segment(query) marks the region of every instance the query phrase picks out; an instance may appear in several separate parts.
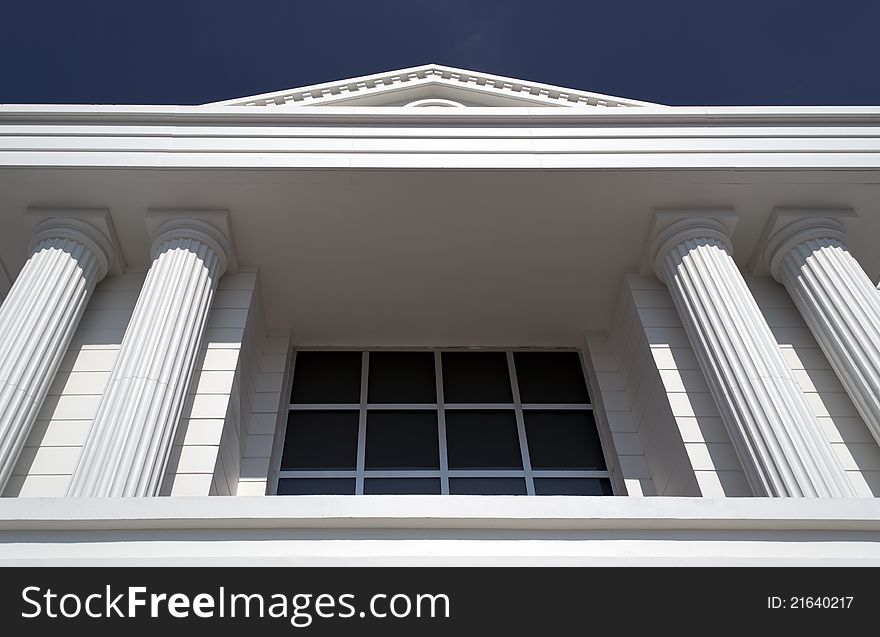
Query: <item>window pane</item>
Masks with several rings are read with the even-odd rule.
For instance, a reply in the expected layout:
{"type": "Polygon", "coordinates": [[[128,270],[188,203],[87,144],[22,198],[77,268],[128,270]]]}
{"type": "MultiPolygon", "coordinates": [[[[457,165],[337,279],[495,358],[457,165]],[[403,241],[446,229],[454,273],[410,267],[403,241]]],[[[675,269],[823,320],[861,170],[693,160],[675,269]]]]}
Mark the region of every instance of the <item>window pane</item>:
{"type": "Polygon", "coordinates": [[[514,357],[521,402],[526,403],[586,404],[590,402],[578,353],[574,352],[515,352],[514,357]]]}
{"type": "Polygon", "coordinates": [[[529,411],[524,412],[525,426],[531,464],[534,469],[580,469],[605,470],[606,467],[592,412],[562,411],[529,411]]]}
{"type": "Polygon", "coordinates": [[[511,403],[513,402],[506,356],[505,352],[442,352],[444,399],[445,403],[511,403]]]}
{"type": "Polygon", "coordinates": [[[297,353],[296,357],[291,398],[291,403],[326,404],[356,404],[360,402],[361,352],[323,351],[303,351],[297,353]]]}
{"type": "Polygon", "coordinates": [[[368,403],[436,403],[436,385],[434,365],[434,354],[430,352],[369,352],[368,403]]]}
{"type": "Polygon", "coordinates": [[[524,478],[449,478],[450,494],[457,495],[526,495],[527,491],[524,478]]]}
{"type": "Polygon", "coordinates": [[[437,416],[436,411],[370,411],[367,417],[365,465],[367,469],[381,469],[386,468],[409,469],[439,468],[439,450],[437,416]]]}
{"type": "Polygon", "coordinates": [[[611,487],[610,480],[602,478],[536,478],[534,480],[536,495],[582,495],[586,496],[597,495],[613,495],[611,487]]]}
{"type": "Polygon", "coordinates": [[[358,411],[291,411],[288,417],[288,426],[284,444],[281,466],[282,470],[293,469],[332,470],[352,470],[356,468],[358,425],[358,411]]]}
{"type": "Polygon", "coordinates": [[[440,478],[366,478],[364,482],[364,494],[441,494],[440,478]]]}
{"type": "Polygon", "coordinates": [[[514,411],[468,411],[450,410],[445,412],[448,464],[450,468],[522,468],[522,459],[514,411]]]}
{"type": "Polygon", "coordinates": [[[283,478],[279,480],[278,495],[355,495],[355,478],[283,478]]]}

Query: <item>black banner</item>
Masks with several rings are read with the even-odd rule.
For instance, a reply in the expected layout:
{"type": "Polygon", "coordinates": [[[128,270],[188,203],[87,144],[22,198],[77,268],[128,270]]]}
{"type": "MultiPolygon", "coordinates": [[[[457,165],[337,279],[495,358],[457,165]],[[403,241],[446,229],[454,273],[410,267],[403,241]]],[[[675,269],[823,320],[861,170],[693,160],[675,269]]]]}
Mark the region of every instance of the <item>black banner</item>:
{"type": "Polygon", "coordinates": [[[5,569],[0,587],[0,622],[6,635],[86,630],[88,635],[116,635],[129,628],[159,629],[163,635],[188,634],[197,629],[228,634],[256,629],[259,635],[334,635],[357,634],[410,635],[473,634],[489,630],[493,634],[588,634],[596,631],[671,630],[680,635],[779,628],[813,631],[868,627],[876,624],[878,590],[873,569],[807,568],[303,568],[229,568],[173,569],[166,568],[22,569],[5,569]]]}

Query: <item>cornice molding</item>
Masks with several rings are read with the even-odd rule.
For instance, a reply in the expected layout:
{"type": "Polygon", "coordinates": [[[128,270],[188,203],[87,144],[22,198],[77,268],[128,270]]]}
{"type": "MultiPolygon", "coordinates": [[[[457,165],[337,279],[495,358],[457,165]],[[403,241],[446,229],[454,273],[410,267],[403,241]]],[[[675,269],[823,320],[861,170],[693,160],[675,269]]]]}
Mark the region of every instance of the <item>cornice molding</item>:
{"type": "Polygon", "coordinates": [[[108,209],[46,208],[32,207],[27,209],[24,218],[31,231],[31,240],[27,252],[32,252],[36,245],[43,240],[56,237],[70,239],[83,245],[98,258],[99,271],[98,281],[108,274],[117,275],[122,274],[125,262],[108,209]]]}
{"type": "Polygon", "coordinates": [[[841,530],[880,531],[880,498],[782,498],[748,497],[724,498],[628,497],[527,498],[504,496],[452,496],[447,499],[415,495],[389,498],[382,496],[310,496],[291,507],[285,497],[264,497],[58,498],[7,498],[0,512],[0,530],[7,531],[138,529],[295,529],[356,528],[395,529],[527,529],[568,530],[575,529],[756,530],[789,532],[793,529],[823,531],[841,530]]]}
{"type": "Polygon", "coordinates": [[[795,221],[778,232],[769,240],[765,251],[767,255],[769,270],[772,277],[778,281],[781,281],[780,264],[789,252],[801,244],[813,240],[820,239],[837,241],[846,246],[846,233],[843,225],[836,219],[825,217],[818,218],[808,218],[795,221]]]}
{"type": "Polygon", "coordinates": [[[196,239],[208,245],[220,259],[221,265],[220,271],[226,273],[234,273],[238,271],[237,257],[228,223],[228,210],[190,210],[152,209],[147,212],[146,221],[151,240],[151,258],[156,258],[163,243],[172,239],[196,239]]]}
{"type": "Polygon", "coordinates": [[[661,262],[674,247],[684,241],[700,238],[719,240],[731,253],[733,248],[731,238],[738,219],[734,211],[726,209],[717,210],[655,210],[652,226],[647,236],[646,246],[643,252],[644,258],[641,269],[643,274],[653,274],[663,280],[661,262]]]}
{"type": "Polygon", "coordinates": [[[853,210],[846,208],[824,209],[790,208],[777,207],[773,209],[758,241],[749,266],[751,273],[757,276],[769,275],[778,280],[779,264],[786,254],[803,242],[813,239],[828,238],[847,244],[847,234],[857,220],[857,215],[853,210]]]}

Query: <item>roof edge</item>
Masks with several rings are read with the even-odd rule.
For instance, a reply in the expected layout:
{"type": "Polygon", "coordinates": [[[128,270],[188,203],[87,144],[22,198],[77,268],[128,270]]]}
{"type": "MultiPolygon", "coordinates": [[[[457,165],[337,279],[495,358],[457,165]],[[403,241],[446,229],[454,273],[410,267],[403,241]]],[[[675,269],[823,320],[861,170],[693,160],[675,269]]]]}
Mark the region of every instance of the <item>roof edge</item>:
{"type": "Polygon", "coordinates": [[[367,107],[334,106],[260,109],[239,106],[191,105],[120,105],[0,104],[0,122],[72,122],[141,123],[152,122],[174,125],[192,122],[325,122],[329,123],[394,122],[445,123],[464,122],[537,124],[556,122],[574,123],[583,122],[609,124],[627,123],[688,124],[759,123],[782,124],[795,121],[800,124],[849,123],[863,122],[873,126],[880,121],[880,106],[825,106],[793,107],[784,106],[734,107],[649,107],[634,109],[574,109],[531,107],[470,107],[466,109],[439,108],[367,107]]]}
{"type": "Polygon", "coordinates": [[[442,65],[434,63],[362,76],[229,99],[205,104],[205,106],[257,106],[312,103],[317,103],[329,97],[337,97],[342,94],[355,94],[360,91],[368,91],[387,86],[404,85],[408,82],[432,79],[456,80],[465,85],[525,97],[541,96],[562,103],[617,107],[663,106],[659,104],[547,84],[442,65]]]}

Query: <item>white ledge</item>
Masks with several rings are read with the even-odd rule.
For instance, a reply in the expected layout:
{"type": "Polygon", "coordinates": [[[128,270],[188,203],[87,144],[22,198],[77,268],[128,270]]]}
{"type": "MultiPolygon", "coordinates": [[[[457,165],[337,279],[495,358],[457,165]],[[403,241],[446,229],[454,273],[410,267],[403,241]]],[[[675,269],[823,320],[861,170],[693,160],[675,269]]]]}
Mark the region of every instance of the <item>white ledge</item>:
{"type": "Polygon", "coordinates": [[[796,498],[671,498],[579,497],[452,496],[301,496],[293,497],[63,498],[21,498],[0,500],[0,531],[33,530],[257,529],[477,529],[556,530],[794,530],[880,531],[880,500],[868,498],[840,499],[796,498]]]}
{"type": "Polygon", "coordinates": [[[93,123],[104,121],[116,123],[149,121],[170,123],[279,121],[284,122],[429,122],[433,123],[474,121],[482,123],[528,121],[554,122],[639,123],[726,123],[767,121],[775,124],[812,122],[817,123],[862,121],[874,123],[880,120],[880,106],[804,106],[790,107],[766,106],[732,107],[651,106],[634,108],[487,107],[416,109],[401,107],[381,107],[307,106],[263,108],[248,106],[186,105],[87,105],[65,104],[0,104],[0,121],[86,121],[93,123]]]}

